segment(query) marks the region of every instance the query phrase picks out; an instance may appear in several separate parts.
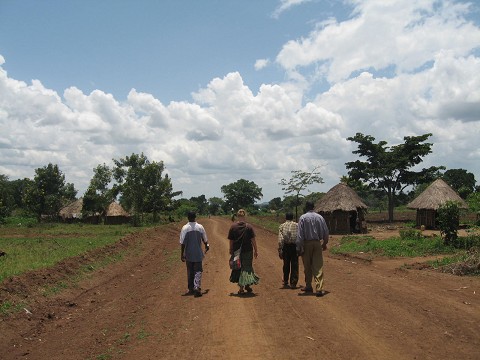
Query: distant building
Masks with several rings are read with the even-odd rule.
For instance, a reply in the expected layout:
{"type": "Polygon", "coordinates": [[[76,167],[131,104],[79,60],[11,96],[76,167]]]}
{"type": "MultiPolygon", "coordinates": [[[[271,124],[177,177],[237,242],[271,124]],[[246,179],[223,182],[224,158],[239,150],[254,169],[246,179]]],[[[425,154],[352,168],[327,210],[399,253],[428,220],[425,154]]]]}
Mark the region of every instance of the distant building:
{"type": "Polygon", "coordinates": [[[363,202],[354,190],[344,183],[339,183],[328,191],[316,204],[315,211],[324,217],[331,234],[340,234],[365,233],[366,229],[365,214],[368,208],[363,202]]]}
{"type": "Polygon", "coordinates": [[[423,225],[429,229],[435,229],[437,224],[437,212],[440,207],[450,201],[456,202],[460,208],[466,209],[468,206],[464,200],[442,179],[437,179],[424,190],[423,192],[407,205],[408,208],[417,210],[416,215],[416,226],[419,227],[423,225]]]}

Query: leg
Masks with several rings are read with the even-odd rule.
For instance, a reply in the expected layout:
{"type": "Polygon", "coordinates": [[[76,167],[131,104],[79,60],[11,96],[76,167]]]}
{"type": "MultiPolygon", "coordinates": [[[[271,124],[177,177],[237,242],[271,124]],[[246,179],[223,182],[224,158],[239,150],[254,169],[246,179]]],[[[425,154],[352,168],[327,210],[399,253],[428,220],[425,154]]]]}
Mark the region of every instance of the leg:
{"type": "Polygon", "coordinates": [[[195,262],[194,264],[193,262],[194,282],[194,288],[195,296],[197,296],[197,297],[202,295],[201,290],[201,285],[202,275],[203,271],[202,262],[195,262]]]}
{"type": "Polygon", "coordinates": [[[310,290],[312,289],[312,277],[313,279],[312,267],[313,251],[314,241],[306,241],[304,244],[304,253],[302,257],[304,266],[305,278],[305,289],[310,290]]]}
{"type": "Polygon", "coordinates": [[[286,246],[284,246],[282,251],[283,263],[283,286],[288,285],[289,278],[290,272],[290,267],[289,254],[288,250],[286,246]]]}
{"type": "Polygon", "coordinates": [[[189,292],[193,292],[194,288],[194,276],[195,276],[193,267],[194,263],[187,261],[186,260],[187,274],[188,286],[188,290],[189,292]]]}
{"type": "Polygon", "coordinates": [[[320,242],[315,242],[315,246],[313,254],[312,271],[315,282],[315,285],[317,294],[323,290],[324,281],[323,266],[323,253],[322,246],[320,242]]]}
{"type": "Polygon", "coordinates": [[[296,255],[296,247],[293,243],[290,249],[289,248],[290,256],[290,268],[291,266],[290,275],[290,283],[291,287],[295,288],[298,282],[299,265],[297,253],[296,255]]]}

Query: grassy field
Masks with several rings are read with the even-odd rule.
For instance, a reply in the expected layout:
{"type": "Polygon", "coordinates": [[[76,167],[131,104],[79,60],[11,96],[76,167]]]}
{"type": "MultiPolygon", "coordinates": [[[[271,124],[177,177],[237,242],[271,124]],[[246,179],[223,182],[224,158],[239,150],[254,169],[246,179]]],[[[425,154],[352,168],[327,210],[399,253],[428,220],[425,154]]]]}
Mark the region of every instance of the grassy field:
{"type": "Polygon", "coordinates": [[[0,250],[6,254],[0,257],[0,282],[7,278],[27,271],[51,266],[64,259],[85,253],[90,250],[114,243],[129,233],[141,230],[127,225],[100,225],[78,224],[61,224],[57,223],[39,224],[32,223],[29,219],[16,219],[0,228],[0,250]]]}

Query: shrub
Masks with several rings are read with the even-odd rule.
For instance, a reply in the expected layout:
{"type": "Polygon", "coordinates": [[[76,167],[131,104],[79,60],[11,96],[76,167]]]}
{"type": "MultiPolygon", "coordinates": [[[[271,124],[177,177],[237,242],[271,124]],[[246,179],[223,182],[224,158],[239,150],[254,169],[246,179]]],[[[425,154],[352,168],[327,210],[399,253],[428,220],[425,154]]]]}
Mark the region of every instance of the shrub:
{"type": "Polygon", "coordinates": [[[442,237],[446,246],[452,245],[456,240],[458,236],[457,229],[458,231],[460,213],[459,215],[459,209],[456,203],[451,201],[448,201],[438,209],[438,222],[442,237]]]}
{"type": "Polygon", "coordinates": [[[408,229],[402,229],[399,231],[400,237],[403,240],[409,239],[413,240],[418,239],[423,239],[424,237],[422,234],[420,230],[410,228],[408,229]]]}

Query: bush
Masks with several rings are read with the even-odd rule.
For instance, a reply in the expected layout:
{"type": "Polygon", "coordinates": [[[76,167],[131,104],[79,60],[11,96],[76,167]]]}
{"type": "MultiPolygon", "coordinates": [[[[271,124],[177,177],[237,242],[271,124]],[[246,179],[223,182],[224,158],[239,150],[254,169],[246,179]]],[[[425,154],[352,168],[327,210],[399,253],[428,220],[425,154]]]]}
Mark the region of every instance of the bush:
{"type": "Polygon", "coordinates": [[[443,237],[445,245],[449,246],[456,242],[458,235],[457,231],[459,226],[459,218],[460,216],[459,209],[456,203],[451,201],[448,201],[438,209],[438,222],[442,237],[443,237]]]}
{"type": "Polygon", "coordinates": [[[422,234],[420,230],[410,228],[408,229],[402,229],[399,231],[400,237],[403,240],[409,239],[413,240],[418,239],[423,239],[424,237],[422,234]]]}

